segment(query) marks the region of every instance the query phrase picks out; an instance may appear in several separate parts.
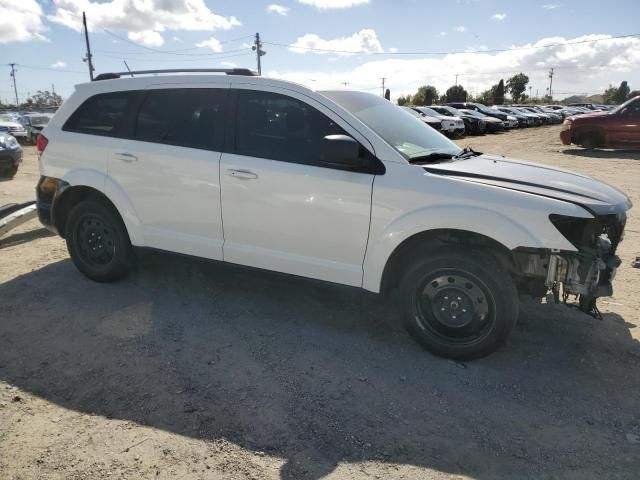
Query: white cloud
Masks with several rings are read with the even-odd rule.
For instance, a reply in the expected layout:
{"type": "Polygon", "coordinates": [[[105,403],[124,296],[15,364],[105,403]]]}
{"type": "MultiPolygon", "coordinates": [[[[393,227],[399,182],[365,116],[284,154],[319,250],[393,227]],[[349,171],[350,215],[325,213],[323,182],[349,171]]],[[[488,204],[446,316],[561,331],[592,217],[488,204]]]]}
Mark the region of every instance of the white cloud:
{"type": "Polygon", "coordinates": [[[290,51],[297,53],[306,53],[310,52],[318,54],[335,53],[338,55],[351,55],[357,53],[362,53],[383,52],[383,49],[378,39],[375,31],[371,29],[364,29],[355,33],[349,37],[327,40],[321,38],[315,34],[307,34],[297,39],[290,47],[290,51]],[[309,49],[318,49],[316,50],[307,50],[309,49]]]}
{"type": "Polygon", "coordinates": [[[438,35],[442,37],[447,36],[447,32],[443,31],[440,31],[438,35]]]}
{"type": "Polygon", "coordinates": [[[47,40],[41,33],[48,29],[42,24],[43,11],[39,4],[34,0],[22,0],[18,1],[4,0],[0,0],[0,44],[4,43],[29,41],[34,39],[47,40]]]}
{"type": "Polygon", "coordinates": [[[207,31],[227,30],[241,24],[236,17],[219,15],[210,10],[204,0],[110,0],[106,1],[90,0],[53,0],[53,13],[47,17],[50,21],[61,24],[77,31],[81,30],[82,11],[86,12],[90,30],[98,31],[104,29],[128,32],[129,38],[148,46],[158,46],[165,42],[160,34],[166,30],[207,31]]]}
{"type": "Polygon", "coordinates": [[[64,68],[68,65],[65,62],[61,61],[56,61],[56,62],[50,65],[49,68],[57,69],[64,68]]]}
{"type": "Polygon", "coordinates": [[[457,32],[459,32],[461,33],[466,31],[466,27],[464,26],[458,26],[453,29],[457,32]]]}
{"type": "Polygon", "coordinates": [[[378,78],[386,77],[394,99],[401,94],[413,94],[420,85],[427,83],[435,85],[442,93],[455,82],[454,73],[459,73],[458,83],[463,85],[468,91],[477,94],[495,84],[501,78],[506,79],[518,72],[523,72],[530,77],[530,85],[542,95],[548,85],[548,68],[555,67],[554,90],[560,98],[568,96],[570,92],[599,92],[601,86],[628,80],[632,86],[640,83],[640,38],[628,38],[611,39],[611,35],[598,34],[572,38],[554,37],[544,38],[531,44],[519,45],[523,49],[494,53],[488,52],[452,54],[437,58],[386,58],[365,62],[350,70],[334,71],[310,71],[268,72],[269,76],[291,80],[318,89],[344,88],[341,82],[349,81],[349,88],[364,90],[376,87],[378,78]],[[592,43],[574,43],[599,39],[610,39],[592,43]],[[545,45],[557,45],[547,48],[531,48],[545,45]],[[558,45],[567,42],[575,44],[558,45]]]}
{"type": "Polygon", "coordinates": [[[137,32],[128,32],[128,38],[132,41],[141,44],[148,47],[158,47],[164,45],[164,40],[162,36],[159,32],[152,30],[145,30],[137,32]]]}
{"type": "Polygon", "coordinates": [[[398,49],[394,47],[392,47],[387,50],[391,53],[397,53],[398,51],[398,49]]]}
{"type": "Polygon", "coordinates": [[[219,63],[221,66],[229,68],[236,68],[238,65],[236,63],[227,61],[223,61],[219,63]]]}
{"type": "Polygon", "coordinates": [[[507,16],[507,14],[503,13],[495,13],[491,18],[495,20],[500,21],[504,20],[507,16]]]}
{"type": "Polygon", "coordinates": [[[218,53],[223,51],[222,47],[219,41],[213,37],[211,37],[208,39],[196,44],[196,47],[204,48],[208,48],[212,50],[214,52],[218,53]]]}
{"type": "Polygon", "coordinates": [[[369,0],[298,0],[298,2],[307,5],[313,6],[320,9],[342,9],[365,4],[369,4],[369,0]]]}
{"type": "Polygon", "coordinates": [[[281,5],[275,4],[271,4],[267,6],[266,11],[269,13],[273,13],[277,14],[281,16],[287,16],[289,11],[290,11],[290,8],[281,5]]]}
{"type": "Polygon", "coordinates": [[[560,7],[560,5],[554,4],[544,4],[543,3],[542,8],[546,10],[551,10],[556,9],[560,7]]]}

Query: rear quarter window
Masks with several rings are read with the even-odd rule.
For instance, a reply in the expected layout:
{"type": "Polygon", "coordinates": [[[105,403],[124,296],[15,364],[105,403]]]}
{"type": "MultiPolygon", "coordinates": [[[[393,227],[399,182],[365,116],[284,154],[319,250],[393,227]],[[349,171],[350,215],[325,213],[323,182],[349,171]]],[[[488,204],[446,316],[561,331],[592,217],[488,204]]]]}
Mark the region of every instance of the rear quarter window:
{"type": "Polygon", "coordinates": [[[110,136],[116,136],[128,109],[131,104],[137,97],[139,93],[132,91],[125,91],[123,92],[114,92],[96,95],[91,97],[81,104],[64,125],[63,130],[90,134],[110,136]]]}

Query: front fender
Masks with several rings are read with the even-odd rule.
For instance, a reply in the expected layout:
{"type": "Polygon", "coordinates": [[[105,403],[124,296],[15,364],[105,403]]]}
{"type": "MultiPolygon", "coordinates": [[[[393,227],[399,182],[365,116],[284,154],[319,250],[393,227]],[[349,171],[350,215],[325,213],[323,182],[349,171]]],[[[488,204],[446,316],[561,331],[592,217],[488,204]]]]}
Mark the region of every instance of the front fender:
{"type": "Polygon", "coordinates": [[[92,188],[102,193],[111,201],[118,211],[126,227],[132,244],[138,246],[144,246],[145,242],[139,218],[134,209],[126,194],[111,178],[96,170],[88,169],[79,169],[70,171],[62,177],[63,180],[72,186],[84,186],[92,188]]]}
{"type": "MultiPolygon", "coordinates": [[[[546,212],[534,211],[527,217],[527,227],[521,222],[502,213],[482,207],[473,207],[466,205],[443,205],[441,206],[427,207],[412,211],[388,224],[378,233],[372,230],[364,263],[363,274],[363,288],[375,292],[379,292],[384,268],[393,251],[406,240],[419,233],[443,229],[467,231],[485,236],[503,245],[510,250],[521,247],[556,249],[575,252],[575,247],[562,236],[551,223],[546,212]]],[[[584,216],[584,211],[577,206],[560,202],[571,211],[575,210],[576,216],[584,216]]]]}

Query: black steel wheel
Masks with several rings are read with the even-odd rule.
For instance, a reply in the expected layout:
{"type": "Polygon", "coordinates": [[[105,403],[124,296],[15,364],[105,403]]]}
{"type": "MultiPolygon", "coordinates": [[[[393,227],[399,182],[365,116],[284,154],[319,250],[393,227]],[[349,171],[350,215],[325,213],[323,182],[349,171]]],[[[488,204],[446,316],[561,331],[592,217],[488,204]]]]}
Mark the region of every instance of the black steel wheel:
{"type": "Polygon", "coordinates": [[[89,278],[101,282],[117,280],[126,276],[132,268],[133,258],[132,249],[125,226],[117,213],[109,206],[97,201],[89,200],[80,203],[73,208],[69,214],[65,231],[65,236],[69,253],[76,267],[89,278]]]}
{"type": "Polygon", "coordinates": [[[407,330],[427,349],[441,356],[459,359],[470,359],[484,356],[496,350],[505,340],[515,324],[518,314],[518,297],[516,288],[510,276],[498,268],[490,255],[483,258],[483,252],[463,253],[454,249],[442,249],[427,257],[422,258],[409,268],[401,284],[401,299],[407,330]]]}

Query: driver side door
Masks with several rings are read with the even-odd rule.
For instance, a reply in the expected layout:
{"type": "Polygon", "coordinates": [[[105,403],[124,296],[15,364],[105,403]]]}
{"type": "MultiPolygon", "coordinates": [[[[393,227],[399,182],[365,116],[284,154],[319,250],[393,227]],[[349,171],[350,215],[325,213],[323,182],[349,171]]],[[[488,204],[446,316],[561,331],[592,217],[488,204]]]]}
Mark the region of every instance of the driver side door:
{"type": "Polygon", "coordinates": [[[224,261],[354,286],[362,286],[363,262],[368,238],[374,174],[329,167],[319,161],[319,148],[324,135],[345,134],[358,138],[356,133],[340,125],[335,115],[313,100],[287,90],[257,90],[248,85],[234,90],[232,103],[235,116],[231,137],[221,158],[220,168],[222,212],[224,235],[223,255],[224,261]]]}

